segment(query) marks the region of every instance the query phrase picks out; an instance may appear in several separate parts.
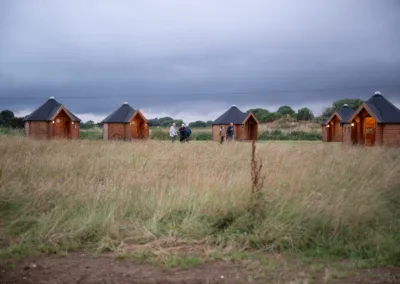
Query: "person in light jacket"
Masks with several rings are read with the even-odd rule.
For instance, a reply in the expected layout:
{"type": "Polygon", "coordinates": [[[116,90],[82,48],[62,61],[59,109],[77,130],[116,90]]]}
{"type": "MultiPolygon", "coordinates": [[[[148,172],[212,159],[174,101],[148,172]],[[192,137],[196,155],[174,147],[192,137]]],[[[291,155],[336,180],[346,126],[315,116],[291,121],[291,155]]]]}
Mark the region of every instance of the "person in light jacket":
{"type": "Polygon", "coordinates": [[[226,135],[224,126],[220,126],[219,136],[220,140],[220,144],[221,144],[223,143],[225,139],[225,135],[226,135]]]}
{"type": "Polygon", "coordinates": [[[172,143],[174,143],[177,135],[176,123],[173,123],[171,127],[170,128],[170,135],[172,143]]]}

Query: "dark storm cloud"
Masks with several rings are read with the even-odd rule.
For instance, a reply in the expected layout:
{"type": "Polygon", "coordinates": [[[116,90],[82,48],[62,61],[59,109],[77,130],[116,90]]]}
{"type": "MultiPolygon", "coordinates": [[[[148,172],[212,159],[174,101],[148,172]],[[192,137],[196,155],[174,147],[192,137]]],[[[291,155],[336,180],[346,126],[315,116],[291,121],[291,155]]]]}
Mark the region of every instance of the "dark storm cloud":
{"type": "Polygon", "coordinates": [[[173,113],[182,109],[202,113],[213,112],[225,105],[261,106],[323,104],[345,97],[360,97],[365,100],[377,89],[395,101],[400,99],[400,38],[397,33],[400,22],[400,2],[396,0],[388,1],[323,1],[317,0],[299,1],[191,1],[177,0],[161,2],[157,1],[32,1],[6,0],[0,2],[0,100],[2,108],[21,109],[32,109],[50,96],[56,96],[76,112],[106,113],[127,100],[135,107],[173,113]]]}

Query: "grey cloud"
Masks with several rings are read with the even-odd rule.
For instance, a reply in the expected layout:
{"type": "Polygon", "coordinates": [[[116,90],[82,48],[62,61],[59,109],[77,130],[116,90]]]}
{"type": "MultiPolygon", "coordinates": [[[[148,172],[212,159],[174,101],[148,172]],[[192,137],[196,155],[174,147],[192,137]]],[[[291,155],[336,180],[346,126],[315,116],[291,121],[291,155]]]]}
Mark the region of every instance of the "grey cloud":
{"type": "Polygon", "coordinates": [[[366,99],[378,89],[395,101],[400,101],[400,83],[398,79],[400,72],[400,38],[397,30],[400,25],[400,4],[397,0],[387,1],[358,0],[350,1],[275,1],[195,1],[173,0],[164,2],[140,1],[62,1],[38,0],[33,3],[20,0],[4,0],[0,4],[0,106],[13,109],[34,108],[50,96],[55,96],[79,112],[108,112],[124,101],[130,101],[133,106],[155,110],[175,112],[184,108],[199,112],[212,112],[223,105],[237,104],[248,105],[296,105],[319,102],[329,104],[332,100],[345,97],[358,97],[366,99]]]}

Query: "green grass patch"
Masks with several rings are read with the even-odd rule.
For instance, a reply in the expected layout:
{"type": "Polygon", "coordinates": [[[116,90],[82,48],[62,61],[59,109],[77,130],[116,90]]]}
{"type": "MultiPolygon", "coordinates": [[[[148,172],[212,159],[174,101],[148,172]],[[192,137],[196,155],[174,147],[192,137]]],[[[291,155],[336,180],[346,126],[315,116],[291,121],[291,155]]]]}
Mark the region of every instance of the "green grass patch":
{"type": "Polygon", "coordinates": [[[102,129],[98,127],[94,127],[92,128],[83,130],[82,128],[80,131],[80,139],[85,140],[103,140],[102,129]]]}
{"type": "Polygon", "coordinates": [[[24,129],[18,128],[15,129],[10,127],[0,127],[0,136],[21,136],[21,138],[24,134],[24,129]]]}
{"type": "Polygon", "coordinates": [[[287,140],[296,141],[319,141],[323,138],[320,132],[293,131],[289,132],[286,133],[281,130],[277,129],[278,130],[267,131],[263,131],[259,133],[259,135],[258,139],[261,140],[278,140],[283,141],[287,140]]]}

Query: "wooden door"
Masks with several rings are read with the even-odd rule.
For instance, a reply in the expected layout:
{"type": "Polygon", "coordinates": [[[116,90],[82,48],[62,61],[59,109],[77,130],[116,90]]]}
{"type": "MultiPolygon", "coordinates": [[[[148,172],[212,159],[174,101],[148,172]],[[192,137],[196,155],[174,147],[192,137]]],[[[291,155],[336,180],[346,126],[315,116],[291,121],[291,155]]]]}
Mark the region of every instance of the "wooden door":
{"type": "Polygon", "coordinates": [[[332,142],[332,136],[333,128],[328,124],[325,128],[327,132],[327,142],[332,142]]]}
{"type": "Polygon", "coordinates": [[[250,140],[257,140],[256,137],[256,124],[252,123],[250,123],[249,126],[249,134],[248,136],[250,140]]]}
{"type": "Polygon", "coordinates": [[[68,136],[67,133],[67,121],[66,117],[62,116],[58,117],[57,117],[54,122],[54,137],[59,138],[65,138],[68,136]]]}

